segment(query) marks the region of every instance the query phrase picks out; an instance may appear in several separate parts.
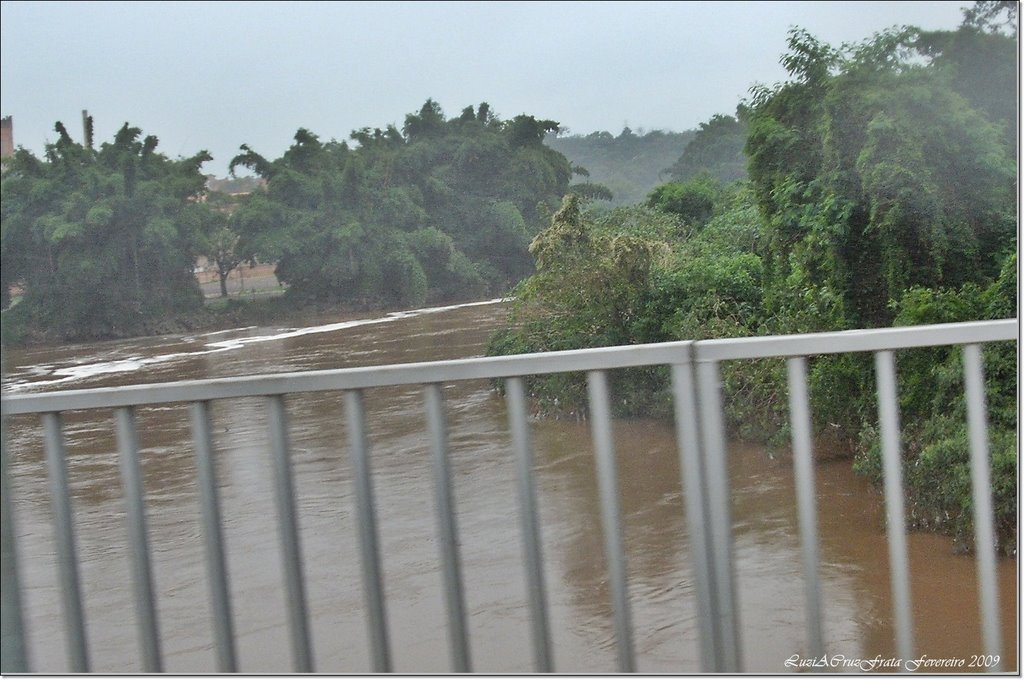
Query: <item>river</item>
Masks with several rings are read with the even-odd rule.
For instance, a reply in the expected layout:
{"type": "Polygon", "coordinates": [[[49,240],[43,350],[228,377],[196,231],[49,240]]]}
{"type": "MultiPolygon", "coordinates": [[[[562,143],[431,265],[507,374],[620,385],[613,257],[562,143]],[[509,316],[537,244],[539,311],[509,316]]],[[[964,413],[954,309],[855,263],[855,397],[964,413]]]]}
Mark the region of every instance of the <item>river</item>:
{"type": "MultiPolygon", "coordinates": [[[[13,393],[481,356],[488,336],[504,320],[505,304],[489,302],[313,325],[298,329],[245,328],[222,332],[7,351],[4,390],[13,393]]],[[[456,507],[474,671],[498,673],[530,673],[532,660],[512,458],[503,400],[485,381],[445,386],[456,507]]],[[[421,389],[368,390],[366,402],[394,669],[405,674],[449,671],[445,616],[421,389]]],[[[698,636],[677,452],[671,423],[635,420],[614,422],[638,670],[651,673],[699,672],[698,636]]],[[[288,398],[294,472],[316,671],[361,674],[370,668],[342,395],[318,394],[288,398]]],[[[596,477],[587,423],[540,418],[531,422],[555,669],[573,674],[615,671],[615,641],[600,529],[596,477]]],[[[264,408],[259,399],[214,404],[215,444],[240,670],[251,673],[288,673],[291,663],[264,408]]],[[[807,654],[793,471],[790,457],[734,443],[729,450],[738,595],[745,671],[792,672],[785,660],[807,654]]],[[[139,409],[138,422],[165,670],[178,673],[215,671],[193,449],[185,404],[139,409]]],[[[111,413],[69,413],[65,428],[89,644],[94,672],[131,673],[140,671],[125,523],[111,413]]],[[[849,460],[816,463],[826,647],[831,660],[896,656],[881,495],[851,471],[849,460]]],[[[38,418],[12,417],[7,425],[30,661],[37,672],[62,673],[67,666],[49,494],[38,418]]],[[[966,660],[981,652],[974,558],[954,554],[948,538],[914,533],[909,538],[916,653],[930,658],[966,660]]],[[[1015,558],[997,562],[1005,670],[1016,670],[1018,577],[1015,558]]]]}

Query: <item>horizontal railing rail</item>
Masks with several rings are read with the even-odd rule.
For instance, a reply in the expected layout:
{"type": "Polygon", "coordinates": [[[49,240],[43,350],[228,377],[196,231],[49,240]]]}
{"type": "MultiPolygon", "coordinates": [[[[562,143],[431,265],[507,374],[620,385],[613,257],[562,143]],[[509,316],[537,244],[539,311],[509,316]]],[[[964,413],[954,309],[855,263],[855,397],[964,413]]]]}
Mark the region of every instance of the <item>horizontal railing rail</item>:
{"type": "Polygon", "coordinates": [[[1017,337],[1017,321],[1005,320],[847,331],[799,335],[670,342],[466,359],[184,381],[3,396],[3,415],[9,415],[250,397],[408,385],[625,368],[702,361],[713,361],[875,351],[1011,340],[1017,337]]]}
{"type": "MultiPolygon", "coordinates": [[[[291,394],[332,391],[344,393],[373,670],[392,671],[363,394],[369,388],[422,385],[433,472],[452,669],[464,673],[472,668],[461,575],[442,383],[503,378],[514,455],[535,671],[553,671],[524,376],[585,371],[616,639],[618,671],[633,671],[636,667],[606,371],[643,366],[670,366],[687,525],[691,538],[703,671],[740,672],[742,657],[732,549],[732,534],[719,363],[723,361],[779,357],[787,360],[794,465],[807,615],[808,648],[816,657],[824,652],[810,411],[806,380],[806,357],[855,352],[874,352],[878,384],[885,495],[897,648],[905,659],[913,656],[894,351],[935,346],[963,345],[984,653],[998,656],[1001,645],[996,605],[995,559],[981,344],[1019,339],[1017,319],[797,335],[676,342],[543,353],[50,392],[3,395],[2,416],[42,414],[71,671],[90,671],[67,476],[61,413],[103,408],[114,411],[132,552],[132,572],[143,669],[150,672],[162,671],[161,641],[153,592],[135,410],[148,405],[190,402],[218,671],[238,671],[214,466],[210,401],[251,397],[266,399],[268,432],[294,670],[314,671],[284,397],[291,394]]],[[[19,588],[14,510],[5,433],[3,439],[3,671],[29,670],[19,588]]]]}

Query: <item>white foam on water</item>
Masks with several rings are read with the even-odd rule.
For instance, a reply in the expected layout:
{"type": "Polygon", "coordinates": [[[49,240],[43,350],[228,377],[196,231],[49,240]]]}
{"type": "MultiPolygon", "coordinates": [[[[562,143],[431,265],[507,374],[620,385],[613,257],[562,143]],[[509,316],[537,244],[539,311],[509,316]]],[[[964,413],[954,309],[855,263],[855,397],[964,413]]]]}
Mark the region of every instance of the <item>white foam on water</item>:
{"type": "Polygon", "coordinates": [[[253,329],[258,327],[256,326],[246,326],[246,327],[227,329],[202,333],[197,337],[206,337],[240,331],[253,329]]]}
{"type": "MultiPolygon", "coordinates": [[[[202,349],[158,355],[151,357],[133,357],[108,361],[85,362],[68,366],[40,365],[20,368],[23,373],[33,376],[54,376],[50,379],[25,381],[8,375],[4,382],[4,391],[15,392],[75,382],[107,374],[134,372],[146,367],[179,359],[241,349],[249,345],[274,341],[314,334],[327,333],[363,326],[386,323],[419,316],[470,307],[495,304],[507,301],[507,297],[489,300],[402,311],[389,312],[385,316],[351,320],[316,326],[288,329],[273,334],[248,336],[205,343],[202,349]]],[[[199,337],[206,337],[254,329],[256,325],[241,328],[210,332],[199,337]]]]}

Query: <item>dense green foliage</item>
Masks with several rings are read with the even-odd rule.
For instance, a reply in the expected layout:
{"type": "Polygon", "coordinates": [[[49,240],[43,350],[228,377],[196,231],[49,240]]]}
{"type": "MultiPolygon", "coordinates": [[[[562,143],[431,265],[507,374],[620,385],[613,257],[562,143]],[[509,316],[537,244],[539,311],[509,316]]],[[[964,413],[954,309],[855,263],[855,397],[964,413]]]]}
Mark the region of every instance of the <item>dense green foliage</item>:
{"type": "Polygon", "coordinates": [[[686,181],[677,181],[658,186],[648,195],[647,206],[669,213],[677,215],[692,226],[703,227],[712,216],[716,205],[723,197],[724,187],[707,170],[686,181]]]}
{"type": "MultiPolygon", "coordinates": [[[[537,261],[537,272],[517,287],[508,327],[492,338],[490,353],[514,353],[719,337],[737,337],[767,332],[763,301],[761,257],[752,251],[764,231],[749,191],[728,190],[720,186],[713,216],[705,223],[692,223],[676,214],[644,206],[622,207],[597,215],[581,212],[579,201],[569,195],[549,227],[530,244],[537,261]]],[[[612,377],[616,395],[615,410],[622,415],[667,414],[667,372],[657,370],[617,371],[612,377]]],[[[776,426],[773,410],[764,406],[775,401],[773,375],[736,373],[726,378],[749,397],[742,411],[734,410],[732,422],[750,433],[763,433],[776,426]],[[758,390],[752,380],[766,383],[769,387],[758,390]]],[[[585,392],[581,375],[531,380],[530,387],[544,410],[581,409],[585,392]]]]}
{"type": "MultiPolygon", "coordinates": [[[[697,162],[699,150],[714,148],[707,134],[683,180],[655,188],[643,207],[623,208],[604,215],[587,214],[571,196],[531,246],[539,271],[518,287],[509,327],[494,337],[490,352],[505,353],[656,341],[819,331],[1015,317],[1017,312],[1015,134],[1008,134],[1006,114],[1015,89],[998,90],[963,77],[986,65],[997,78],[1014,69],[1013,38],[966,23],[956,32],[923,34],[911,28],[882,34],[867,42],[834,49],[800,30],[792,30],[784,63],[792,79],[770,88],[758,87],[742,110],[749,181],[725,185],[697,162]]],[[[898,353],[901,416],[912,523],[953,534],[960,546],[971,546],[970,498],[960,352],[954,348],[898,353]]],[[[861,471],[877,477],[879,467],[873,366],[869,355],[813,358],[808,375],[816,430],[829,448],[847,448],[861,471]]],[[[987,346],[984,353],[991,427],[993,487],[1000,549],[1016,552],[1016,353],[1012,343],[987,346]]],[[[722,366],[729,425],[734,433],[782,443],[787,427],[784,364],[779,360],[727,362],[722,366]]],[[[667,375],[663,370],[619,371],[612,377],[616,408],[622,413],[667,413],[667,375]]],[[[582,410],[586,398],[581,375],[532,380],[529,386],[545,408],[582,410]]],[[[737,129],[723,117],[716,116],[702,131],[737,129]]]]}
{"type": "MultiPolygon", "coordinates": [[[[584,216],[579,199],[569,194],[552,220],[551,227],[539,234],[529,247],[537,261],[537,273],[524,281],[514,291],[515,302],[510,317],[510,327],[494,335],[488,352],[504,354],[626,344],[639,341],[637,325],[644,320],[643,297],[660,262],[670,255],[669,243],[682,237],[689,229],[676,217],[639,207],[619,207],[594,219],[584,216]]],[[[585,387],[582,375],[558,374],[549,378],[528,380],[529,388],[542,407],[554,412],[579,409],[584,401],[585,387]]],[[[642,371],[613,373],[613,388],[628,404],[616,406],[619,413],[633,414],[651,411],[652,403],[645,396],[644,387],[650,378],[642,371]]]]}
{"type": "MultiPolygon", "coordinates": [[[[790,82],[755,92],[748,143],[751,183],[770,238],[764,249],[770,286],[779,290],[828,292],[831,304],[805,323],[829,328],[891,325],[899,312],[893,304],[912,288],[947,289],[990,282],[998,276],[1006,257],[1016,250],[1016,171],[1013,146],[1008,144],[1003,121],[993,120],[986,111],[997,109],[989,96],[973,100],[958,91],[954,74],[960,61],[970,61],[974,54],[937,54],[933,48],[923,49],[919,32],[907,28],[837,51],[796,30],[790,35],[790,52],[783,60],[794,76],[790,82]]],[[[980,33],[966,26],[947,36],[973,35],[979,44],[996,43],[991,69],[999,73],[1014,62],[1012,38],[980,33]]],[[[781,295],[771,298],[774,314],[791,319],[805,301],[781,295]]],[[[1009,91],[1001,92],[1002,100],[1014,98],[1009,91]]],[[[927,44],[941,42],[932,33],[927,44]]]]}
{"type": "Polygon", "coordinates": [[[503,122],[484,104],[446,120],[439,106],[429,99],[418,113],[407,115],[403,129],[362,129],[351,134],[357,146],[332,141],[324,143],[308,130],[298,130],[293,146],[280,158],[269,162],[246,146],[230,165],[248,167],[267,181],[266,191],[253,194],[235,213],[243,251],[277,265],[277,277],[289,286],[288,296],[309,300],[326,300],[365,305],[418,305],[429,299],[473,298],[488,292],[502,292],[529,272],[532,266],[526,246],[568,188],[572,172],[568,160],[542,143],[546,134],[557,129],[555,122],[522,115],[503,122]]]}
{"type": "MultiPolygon", "coordinates": [[[[792,33],[786,63],[795,79],[774,88],[755,92],[748,143],[751,182],[769,229],[765,263],[774,288],[789,291],[825,290],[834,296],[834,306],[819,318],[821,328],[883,326],[894,321],[889,303],[911,286],[952,287],[997,274],[1002,255],[1015,244],[1015,160],[999,128],[950,85],[947,69],[938,65],[921,65],[899,58],[913,47],[917,32],[910,30],[877,37],[842,54],[798,31],[792,33]]],[[[804,304],[800,298],[773,300],[779,311],[804,304]]]]}
{"type": "Polygon", "coordinates": [[[628,205],[642,201],[649,192],[662,181],[665,170],[676,161],[694,135],[694,131],[678,132],[654,131],[638,134],[627,127],[617,136],[605,131],[582,135],[548,134],[545,144],[564,155],[574,166],[585,168],[591,181],[607,188],[612,196],[600,196],[608,201],[610,206],[628,205]]]}
{"type": "MultiPolygon", "coordinates": [[[[906,482],[910,490],[910,523],[915,526],[938,529],[953,535],[959,547],[973,546],[973,530],[965,404],[961,352],[950,347],[899,353],[901,419],[903,423],[903,446],[909,462],[906,482]]],[[[1018,420],[1016,347],[1006,342],[984,347],[982,367],[987,378],[986,397],[990,428],[990,451],[992,459],[993,501],[996,511],[997,537],[1005,553],[1016,551],[1017,477],[1017,447],[1016,432],[1018,420]]],[[[911,325],[979,319],[1013,318],[1017,313],[1017,256],[1008,256],[998,277],[984,288],[971,282],[958,289],[930,289],[918,287],[907,291],[894,307],[897,313],[895,325],[911,325]]],[[[857,468],[880,480],[880,450],[875,431],[865,427],[864,436],[865,449],[858,454],[857,468]]]]}
{"type": "Polygon", "coordinates": [[[155,151],[158,140],[125,123],[112,141],[94,149],[89,134],[84,145],[73,141],[62,124],[56,123],[58,141],[47,146],[44,160],[21,148],[8,160],[2,181],[2,288],[6,300],[10,284],[18,283],[24,290],[24,298],[4,316],[5,333],[42,333],[61,338],[109,337],[143,332],[169,315],[190,313],[203,305],[193,271],[203,221],[209,209],[196,202],[205,185],[199,166],[210,157],[204,152],[182,160],[171,160],[155,151]]]}

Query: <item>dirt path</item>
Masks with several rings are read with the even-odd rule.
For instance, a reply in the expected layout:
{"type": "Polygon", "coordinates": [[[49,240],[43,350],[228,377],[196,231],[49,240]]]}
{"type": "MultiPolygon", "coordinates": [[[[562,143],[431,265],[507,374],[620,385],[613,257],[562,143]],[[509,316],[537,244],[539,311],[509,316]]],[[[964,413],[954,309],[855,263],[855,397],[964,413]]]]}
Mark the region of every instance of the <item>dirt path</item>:
{"type": "MultiPolygon", "coordinates": [[[[226,283],[229,296],[234,297],[246,294],[267,294],[277,291],[283,292],[284,288],[277,279],[274,273],[274,264],[263,264],[252,267],[244,265],[232,271],[229,276],[226,283]]],[[[220,290],[219,279],[215,270],[214,271],[197,272],[196,276],[206,298],[220,298],[220,290]]]]}

